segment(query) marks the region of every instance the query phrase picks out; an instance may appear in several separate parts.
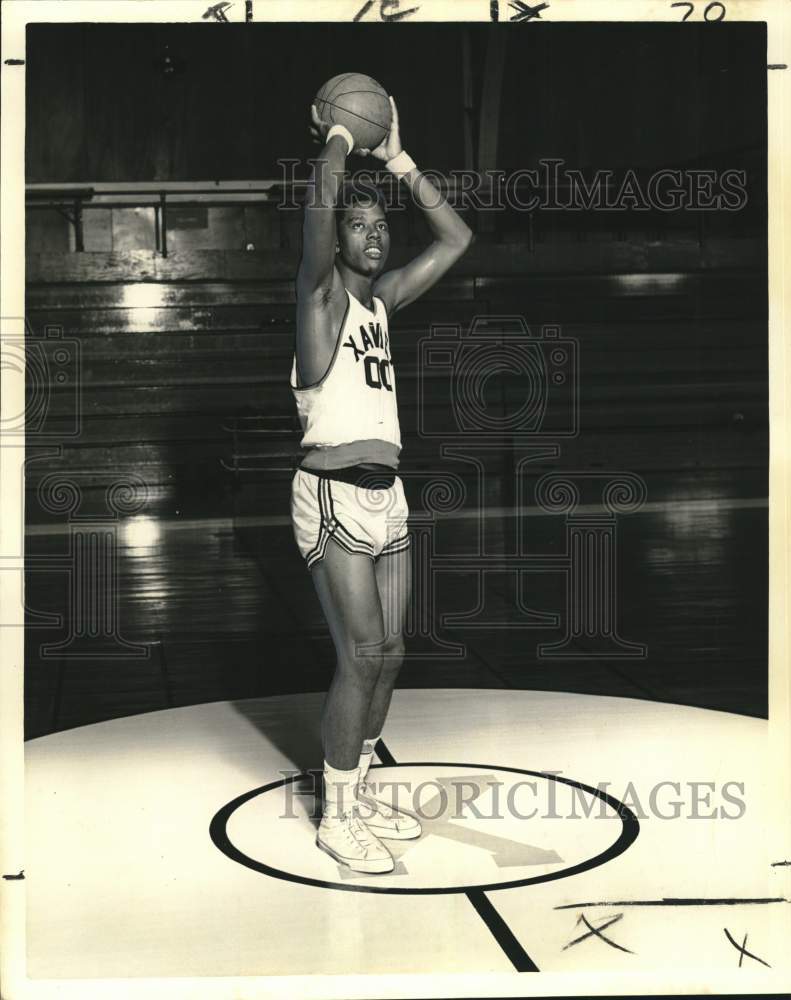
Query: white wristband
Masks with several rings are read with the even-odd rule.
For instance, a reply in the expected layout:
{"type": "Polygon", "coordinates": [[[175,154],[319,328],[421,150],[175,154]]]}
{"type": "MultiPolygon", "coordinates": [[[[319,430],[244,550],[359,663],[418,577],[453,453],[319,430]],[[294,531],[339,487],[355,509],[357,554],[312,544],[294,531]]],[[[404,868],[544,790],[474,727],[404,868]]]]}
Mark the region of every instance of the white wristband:
{"type": "Polygon", "coordinates": [[[325,142],[327,142],[335,135],[341,136],[347,142],[348,150],[347,155],[351,154],[355,146],[355,142],[351,132],[344,126],[339,124],[336,124],[331,127],[327,133],[325,142]]]}
{"type": "Polygon", "coordinates": [[[410,156],[403,150],[386,162],[386,168],[400,178],[407,174],[417,166],[410,156]]]}

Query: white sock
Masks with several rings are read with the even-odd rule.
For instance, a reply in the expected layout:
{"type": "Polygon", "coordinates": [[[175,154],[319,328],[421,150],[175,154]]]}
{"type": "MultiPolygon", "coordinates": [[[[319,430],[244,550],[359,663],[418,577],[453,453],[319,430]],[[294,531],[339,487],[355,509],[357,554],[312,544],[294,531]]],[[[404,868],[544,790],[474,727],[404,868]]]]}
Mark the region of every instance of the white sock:
{"type": "Polygon", "coordinates": [[[325,759],[324,764],[324,814],[332,818],[340,818],[341,814],[349,810],[356,799],[356,792],[359,779],[359,767],[349,770],[335,769],[325,759]]]}
{"type": "Polygon", "coordinates": [[[360,773],[359,780],[360,783],[364,782],[371,764],[376,744],[380,737],[378,736],[369,740],[364,740],[360,756],[358,765],[360,773]]]}

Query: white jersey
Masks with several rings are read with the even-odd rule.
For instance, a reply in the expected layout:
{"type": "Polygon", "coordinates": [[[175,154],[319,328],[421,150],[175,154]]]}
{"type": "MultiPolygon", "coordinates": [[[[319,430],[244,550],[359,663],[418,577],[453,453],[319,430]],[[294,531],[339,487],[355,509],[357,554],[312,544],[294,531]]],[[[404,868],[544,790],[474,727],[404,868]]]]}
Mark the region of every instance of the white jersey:
{"type": "Polygon", "coordinates": [[[371,440],[384,441],[400,449],[401,441],[397,408],[396,385],[390,350],[386,308],[380,299],[373,298],[374,310],[367,309],[347,290],[347,308],[328,370],[318,382],[304,387],[297,387],[296,354],[292,362],[291,383],[303,432],[301,448],[331,448],[352,442],[371,440]]]}

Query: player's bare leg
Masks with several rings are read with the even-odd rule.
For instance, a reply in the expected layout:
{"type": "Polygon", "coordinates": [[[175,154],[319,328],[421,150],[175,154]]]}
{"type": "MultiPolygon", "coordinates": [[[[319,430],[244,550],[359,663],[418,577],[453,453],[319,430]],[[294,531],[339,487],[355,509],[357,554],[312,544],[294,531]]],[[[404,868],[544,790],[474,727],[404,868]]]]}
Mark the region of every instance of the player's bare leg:
{"type": "Polygon", "coordinates": [[[404,629],[411,592],[412,558],[408,549],[381,558],[376,564],[375,573],[384,622],[384,639],[381,646],[382,660],[381,670],[372,697],[359,764],[360,777],[358,788],[358,797],[362,806],[361,814],[366,824],[378,837],[386,839],[412,839],[421,835],[421,826],[415,817],[391,806],[381,797],[377,798],[375,782],[368,783],[367,777],[377,740],[381,734],[390,704],[394,686],[404,658],[404,629]]]}
{"type": "Polygon", "coordinates": [[[311,573],[336,649],[337,665],[324,708],[322,730],[325,758],[324,774],[325,796],[324,810],[317,837],[317,844],[338,861],[358,871],[380,873],[392,870],[393,860],[386,848],[361,820],[357,795],[360,754],[372,698],[382,669],[383,621],[381,604],[372,560],[368,556],[349,553],[330,540],[323,559],[312,567],[311,573]]]}
{"type": "Polygon", "coordinates": [[[384,639],[381,647],[382,663],[380,674],[373,693],[364,734],[365,741],[375,741],[381,734],[390,704],[393,689],[404,658],[404,642],[403,635],[412,582],[412,558],[410,549],[380,558],[375,565],[375,576],[383,617],[384,639]]]}

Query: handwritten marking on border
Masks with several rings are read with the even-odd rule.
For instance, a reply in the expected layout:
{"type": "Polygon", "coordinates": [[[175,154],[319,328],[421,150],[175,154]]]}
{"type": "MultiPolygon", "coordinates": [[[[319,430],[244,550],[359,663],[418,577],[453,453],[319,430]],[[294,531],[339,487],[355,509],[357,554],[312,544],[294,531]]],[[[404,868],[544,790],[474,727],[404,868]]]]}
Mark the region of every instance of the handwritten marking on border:
{"type": "MultiPolygon", "coordinates": [[[[713,23],[719,22],[725,18],[726,8],[724,4],[718,0],[713,0],[704,8],[703,19],[708,22],[713,23]],[[719,12],[718,16],[714,16],[711,12],[715,10],[717,8],[719,12]]],[[[682,22],[687,21],[695,10],[695,5],[689,0],[680,0],[670,4],[671,8],[683,7],[688,9],[682,18],[682,22]]]]}
{"type": "Polygon", "coordinates": [[[509,19],[513,22],[522,22],[534,19],[541,19],[541,11],[549,7],[549,3],[538,3],[535,7],[531,7],[522,0],[514,0],[508,4],[516,13],[509,19]]]}
{"type": "Polygon", "coordinates": [[[353,18],[354,22],[360,21],[378,3],[379,10],[378,15],[383,22],[398,21],[415,14],[420,9],[418,6],[403,10],[400,7],[400,0],[367,0],[364,4],[353,18]]]}
{"type": "Polygon", "coordinates": [[[745,955],[751,958],[765,966],[771,968],[769,963],[750,952],[746,948],[748,937],[746,933],[741,946],[739,945],[730,934],[727,928],[723,928],[724,932],[728,940],[740,953],[739,962],[738,964],[741,969],[745,955]]]}
{"type": "Polygon", "coordinates": [[[217,21],[223,23],[229,23],[225,11],[231,7],[232,3],[227,0],[219,0],[221,1],[209,7],[202,16],[204,20],[212,18],[217,21]]]}

